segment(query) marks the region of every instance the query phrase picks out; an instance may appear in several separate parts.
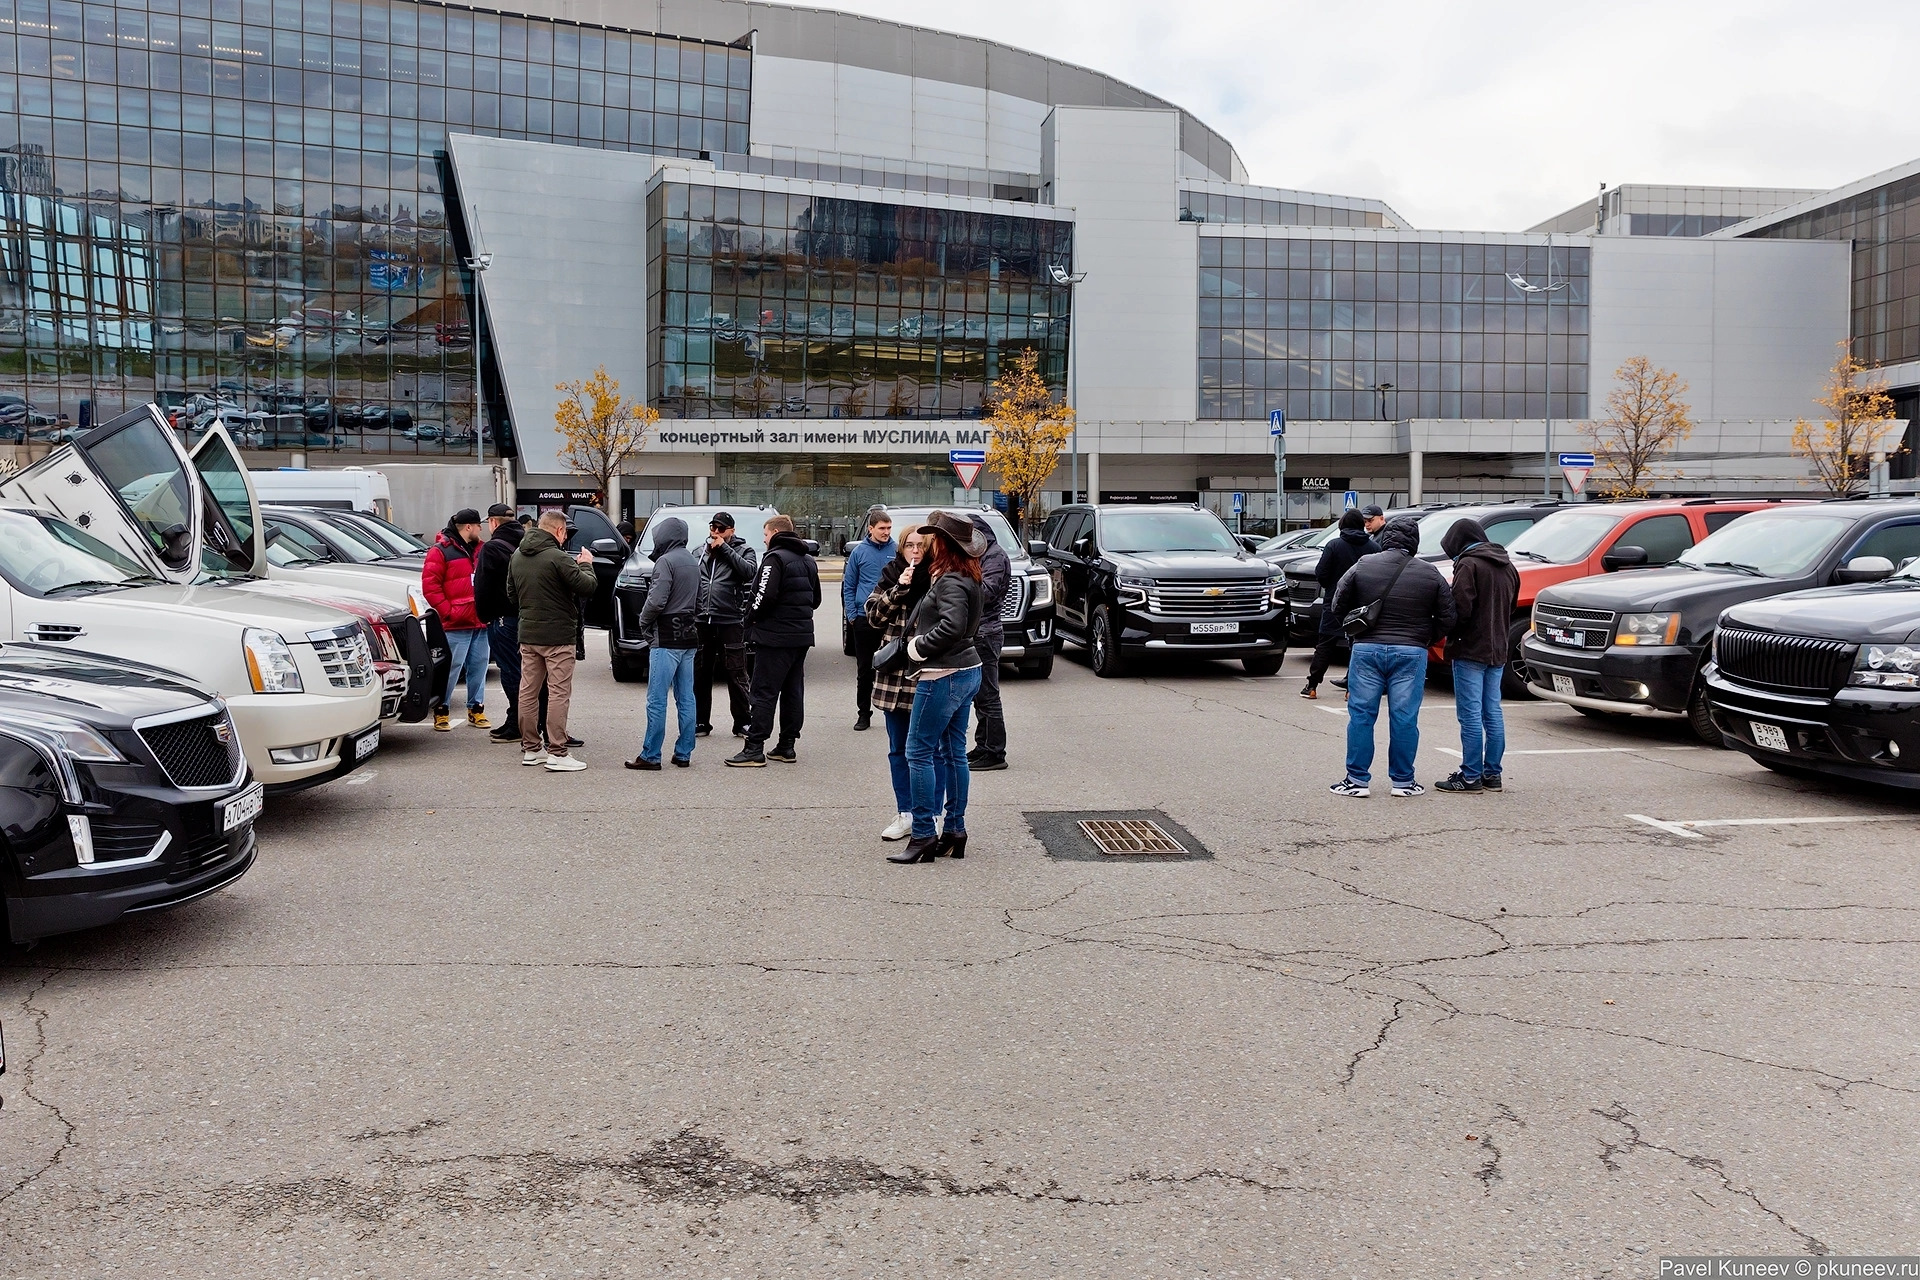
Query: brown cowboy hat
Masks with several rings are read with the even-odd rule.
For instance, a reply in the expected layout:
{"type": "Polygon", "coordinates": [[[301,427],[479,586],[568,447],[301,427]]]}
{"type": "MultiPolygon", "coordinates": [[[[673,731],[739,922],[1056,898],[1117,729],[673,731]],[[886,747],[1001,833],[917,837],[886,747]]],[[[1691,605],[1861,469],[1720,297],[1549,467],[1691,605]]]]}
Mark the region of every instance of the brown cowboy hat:
{"type": "Polygon", "coordinates": [[[924,528],[941,535],[959,552],[971,558],[977,559],[984,555],[990,544],[990,535],[979,529],[968,518],[943,510],[931,513],[924,528]]]}

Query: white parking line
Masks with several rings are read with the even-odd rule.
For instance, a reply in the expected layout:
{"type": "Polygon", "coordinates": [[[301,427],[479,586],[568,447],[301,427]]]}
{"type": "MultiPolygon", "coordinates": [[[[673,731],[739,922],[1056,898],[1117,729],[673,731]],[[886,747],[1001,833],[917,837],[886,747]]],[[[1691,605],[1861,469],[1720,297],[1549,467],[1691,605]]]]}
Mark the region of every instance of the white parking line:
{"type": "Polygon", "coordinates": [[[378,770],[367,770],[358,772],[343,780],[342,785],[349,786],[365,785],[375,779],[378,775],[378,770]]]}
{"type": "MultiPolygon", "coordinates": [[[[1705,749],[1686,745],[1668,746],[1648,745],[1629,747],[1559,749],[1509,749],[1503,754],[1510,756],[1575,755],[1580,754],[1631,753],[1647,751],[1691,751],[1705,749]]],[[[1458,757],[1463,754],[1457,749],[1442,747],[1438,751],[1458,757]]]]}
{"type": "Polygon", "coordinates": [[[1626,817],[1676,836],[1693,839],[1707,838],[1697,828],[1786,825],[1820,825],[1889,822],[1912,822],[1920,820],[1913,815],[1881,815],[1741,818],[1694,820],[1663,820],[1645,815],[1629,813],[1626,817]]]}

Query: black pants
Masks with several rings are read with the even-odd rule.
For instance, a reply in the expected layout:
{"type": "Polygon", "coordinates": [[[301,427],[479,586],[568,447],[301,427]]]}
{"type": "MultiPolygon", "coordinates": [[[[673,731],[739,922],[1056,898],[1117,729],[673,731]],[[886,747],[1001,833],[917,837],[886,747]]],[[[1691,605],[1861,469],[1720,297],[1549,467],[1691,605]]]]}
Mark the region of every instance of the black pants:
{"type": "Polygon", "coordinates": [[[873,628],[864,617],[855,617],[850,623],[856,661],[856,710],[863,715],[870,714],[872,689],[874,682],[873,657],[880,644],[881,633],[873,628]]]}
{"type": "Polygon", "coordinates": [[[761,644],[756,651],[750,694],[751,716],[747,737],[748,747],[761,747],[772,732],[776,700],[779,708],[779,744],[791,745],[799,739],[804,719],[804,663],[808,649],[793,647],[769,647],[761,644]]]}
{"type": "Polygon", "coordinates": [[[695,696],[698,724],[704,727],[712,728],[713,683],[716,673],[723,673],[728,686],[732,727],[744,727],[750,719],[744,625],[702,621],[698,624],[699,646],[695,661],[695,696]]]}
{"type": "Polygon", "coordinates": [[[1331,662],[1346,641],[1343,633],[1320,633],[1317,638],[1313,653],[1307,682],[1310,687],[1317,687],[1322,681],[1331,662]]]}
{"type": "Polygon", "coordinates": [[[977,638],[975,647],[982,664],[981,683],[973,703],[977,719],[975,751],[996,759],[1006,756],[1007,739],[1000,688],[1000,665],[1001,637],[977,638]]]}

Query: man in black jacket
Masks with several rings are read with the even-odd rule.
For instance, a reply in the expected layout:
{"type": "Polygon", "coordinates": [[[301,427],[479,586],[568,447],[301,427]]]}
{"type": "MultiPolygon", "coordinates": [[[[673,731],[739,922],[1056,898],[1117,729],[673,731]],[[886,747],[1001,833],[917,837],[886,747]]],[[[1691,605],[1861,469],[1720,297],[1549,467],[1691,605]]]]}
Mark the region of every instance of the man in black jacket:
{"type": "Polygon", "coordinates": [[[1317,691],[1332,658],[1346,641],[1337,617],[1331,609],[1331,603],[1341,578],[1364,556],[1381,550],[1366,531],[1364,518],[1359,509],[1349,508],[1343,512],[1339,522],[1340,533],[1323,548],[1315,573],[1321,592],[1322,605],[1316,643],[1307,681],[1299,696],[1317,700],[1317,691]]]}
{"type": "Polygon", "coordinates": [[[524,533],[513,507],[497,502],[487,510],[489,537],[479,551],[474,577],[475,606],[479,617],[486,625],[491,656],[499,670],[508,710],[502,723],[488,734],[491,742],[520,743],[518,705],[521,670],[517,610],[506,594],[510,560],[524,533]]]}
{"type": "Polygon", "coordinates": [[[1429,646],[1455,629],[1456,613],[1452,589],[1434,566],[1418,557],[1419,523],[1412,515],[1389,519],[1378,536],[1382,551],[1362,558],[1341,580],[1327,607],[1336,619],[1377,601],[1382,605],[1376,621],[1354,640],[1350,661],[1346,776],[1329,789],[1338,796],[1368,797],[1371,766],[1375,748],[1374,731],[1382,695],[1387,699],[1390,726],[1389,773],[1392,796],[1412,797],[1426,794],[1415,778],[1419,711],[1422,703],[1429,646]]]}
{"type": "Polygon", "coordinates": [[[1000,656],[1005,638],[1001,612],[1012,578],[1010,560],[984,517],[976,515],[970,518],[975,530],[986,539],[986,549],[980,560],[983,599],[981,619],[974,640],[981,661],[982,681],[973,703],[977,721],[975,744],[967,759],[972,772],[1005,770],[1007,741],[1000,687],[1000,656]]]}
{"type": "Polygon", "coordinates": [[[822,599],[817,563],[787,516],[773,516],[764,525],[769,539],[747,607],[747,619],[756,653],[750,693],[750,721],[743,750],[724,762],[732,767],[763,767],[768,759],[788,764],[797,762],[795,748],[804,720],[804,659],[815,642],[813,619],[822,599]],[[778,702],[780,736],[773,750],[763,750],[771,729],[778,702]]]}
{"type": "Polygon", "coordinates": [[[716,670],[723,670],[728,685],[732,732],[744,738],[750,718],[746,668],[745,601],[757,573],[758,558],[751,546],[735,532],[735,519],[723,510],[711,516],[708,535],[698,554],[699,590],[696,614],[700,640],[695,667],[695,694],[698,724],[696,732],[702,736],[712,733],[713,680],[716,670]]]}
{"type": "Polygon", "coordinates": [[[1454,678],[1456,713],[1462,736],[1462,767],[1436,784],[1436,790],[1455,793],[1503,790],[1504,719],[1501,701],[1502,678],[1509,653],[1511,620],[1517,604],[1521,580],[1505,549],[1489,541],[1483,525],[1465,517],[1452,525],[1442,537],[1442,548],[1454,562],[1453,588],[1457,617],[1447,645],[1454,678]]]}

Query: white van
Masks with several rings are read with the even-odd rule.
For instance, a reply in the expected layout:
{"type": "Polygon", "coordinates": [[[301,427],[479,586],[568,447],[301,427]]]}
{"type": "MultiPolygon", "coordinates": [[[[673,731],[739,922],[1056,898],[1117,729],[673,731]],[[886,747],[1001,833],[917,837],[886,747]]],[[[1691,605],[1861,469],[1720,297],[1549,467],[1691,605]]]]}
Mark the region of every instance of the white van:
{"type": "Polygon", "coordinates": [[[389,520],[393,517],[389,479],[380,472],[350,466],[344,469],[312,470],[293,468],[250,471],[249,478],[253,491],[261,503],[336,508],[366,512],[389,520]]]}

